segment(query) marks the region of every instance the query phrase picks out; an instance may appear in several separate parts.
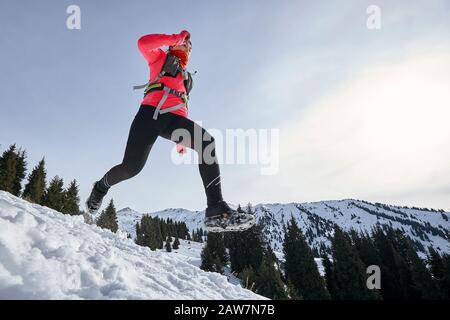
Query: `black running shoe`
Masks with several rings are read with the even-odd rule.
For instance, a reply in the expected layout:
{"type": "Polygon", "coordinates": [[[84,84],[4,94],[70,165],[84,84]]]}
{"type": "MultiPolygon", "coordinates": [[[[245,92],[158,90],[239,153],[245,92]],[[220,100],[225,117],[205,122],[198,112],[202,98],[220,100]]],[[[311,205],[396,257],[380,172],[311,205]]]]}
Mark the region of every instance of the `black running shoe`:
{"type": "Polygon", "coordinates": [[[251,214],[241,213],[229,207],[229,206],[225,201],[221,201],[215,205],[209,206],[205,211],[205,219],[204,223],[207,231],[212,232],[225,232],[240,231],[244,231],[252,227],[255,223],[255,216],[251,214]]]}
{"type": "Polygon", "coordinates": [[[102,203],[102,201],[107,192],[102,191],[97,188],[97,183],[95,183],[90,195],[86,202],[86,206],[89,213],[92,214],[96,214],[100,208],[102,203]]]}

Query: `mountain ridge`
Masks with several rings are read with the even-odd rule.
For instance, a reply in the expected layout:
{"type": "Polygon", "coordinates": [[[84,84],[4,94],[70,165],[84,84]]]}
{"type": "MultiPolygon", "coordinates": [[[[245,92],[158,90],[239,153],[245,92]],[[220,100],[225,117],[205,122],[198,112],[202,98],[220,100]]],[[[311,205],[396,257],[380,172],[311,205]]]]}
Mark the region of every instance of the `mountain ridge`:
{"type": "MultiPolygon", "coordinates": [[[[423,208],[373,203],[364,200],[350,199],[307,202],[274,203],[258,204],[252,207],[255,212],[258,223],[262,226],[264,236],[274,251],[282,252],[283,227],[292,215],[304,232],[310,246],[317,251],[321,243],[329,246],[329,239],[332,235],[334,223],[348,231],[352,229],[362,232],[369,232],[378,225],[401,230],[411,237],[416,244],[418,250],[424,253],[427,247],[431,246],[442,252],[450,253],[450,213],[440,209],[423,208]]],[[[162,218],[185,222],[190,230],[204,228],[203,223],[204,211],[193,211],[181,208],[172,208],[146,213],[141,213],[130,208],[125,208],[118,211],[119,226],[133,235],[133,226],[145,214],[162,218]]]]}

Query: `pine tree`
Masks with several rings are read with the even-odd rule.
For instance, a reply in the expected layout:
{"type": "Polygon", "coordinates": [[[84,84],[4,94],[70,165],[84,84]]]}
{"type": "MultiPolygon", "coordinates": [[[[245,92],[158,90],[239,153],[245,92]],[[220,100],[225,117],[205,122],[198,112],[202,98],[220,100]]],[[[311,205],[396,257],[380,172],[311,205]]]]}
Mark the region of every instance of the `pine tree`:
{"type": "Polygon", "coordinates": [[[226,265],[229,259],[224,243],[223,234],[221,233],[208,233],[206,246],[208,246],[211,251],[212,251],[214,256],[218,258],[218,259],[222,265],[226,265]]]}
{"type": "Polygon", "coordinates": [[[80,214],[79,203],[80,200],[78,194],[78,186],[76,180],[73,180],[65,191],[64,207],[63,208],[62,212],[66,214],[75,215],[76,215],[80,214]]]}
{"type": "Polygon", "coordinates": [[[157,244],[156,238],[155,225],[152,218],[147,215],[145,215],[141,218],[141,222],[136,224],[136,242],[138,245],[145,246],[149,247],[153,251],[157,249],[158,245],[157,244]]]}
{"type": "Polygon", "coordinates": [[[23,198],[34,203],[42,204],[45,192],[46,186],[46,177],[45,162],[44,157],[32,171],[28,177],[28,182],[25,187],[23,194],[23,198]]]}
{"type": "Polygon", "coordinates": [[[14,144],[9,147],[9,150],[4,151],[0,159],[0,190],[4,190],[4,191],[12,193],[14,192],[14,187],[16,182],[18,159],[16,149],[16,145],[14,144]]]}
{"type": "Polygon", "coordinates": [[[202,229],[201,228],[192,231],[192,241],[203,243],[204,242],[203,237],[204,233],[202,229]]]}
{"type": "Polygon", "coordinates": [[[408,250],[407,254],[411,270],[412,280],[413,280],[415,289],[421,293],[420,299],[431,300],[444,299],[444,296],[439,287],[437,283],[432,277],[431,273],[427,268],[423,260],[421,260],[412,246],[411,244],[407,250],[408,250]]]}
{"type": "Polygon", "coordinates": [[[391,227],[385,227],[386,232],[386,236],[388,240],[392,245],[394,249],[396,260],[396,266],[398,271],[398,275],[401,286],[406,293],[406,299],[413,300],[422,298],[422,293],[416,286],[414,282],[412,265],[411,261],[411,257],[410,248],[415,252],[412,241],[404,233],[399,230],[395,230],[391,227]]]}
{"type": "Polygon", "coordinates": [[[392,240],[387,237],[383,230],[379,226],[373,230],[372,235],[376,249],[381,261],[379,266],[380,266],[382,276],[381,279],[381,293],[384,300],[400,300],[413,299],[413,289],[411,286],[411,281],[409,273],[409,269],[406,261],[400,254],[394,246],[392,240]]]}
{"type": "Polygon", "coordinates": [[[265,256],[262,263],[257,272],[255,282],[255,292],[261,295],[269,298],[279,300],[288,298],[288,295],[285,289],[285,285],[282,281],[280,273],[275,267],[271,257],[265,256]]]}
{"type": "Polygon", "coordinates": [[[161,223],[160,223],[158,218],[157,218],[153,219],[154,228],[156,233],[157,248],[159,249],[163,249],[164,245],[164,239],[162,235],[161,228],[161,223]]]}
{"type": "Polygon", "coordinates": [[[450,299],[450,256],[449,254],[445,254],[442,256],[443,268],[443,272],[444,276],[441,287],[442,287],[442,291],[447,295],[447,299],[450,299]]]}
{"type": "Polygon", "coordinates": [[[167,252],[171,252],[172,250],[171,243],[171,239],[169,235],[166,240],[166,243],[165,248],[167,252]]]}
{"type": "Polygon", "coordinates": [[[178,236],[176,236],[173,244],[173,249],[175,250],[179,249],[180,242],[178,236]]]}
{"type": "Polygon", "coordinates": [[[161,219],[149,217],[150,216],[146,215],[141,218],[141,222],[136,225],[136,243],[140,245],[149,247],[151,250],[162,249],[164,248],[164,243],[161,232],[161,225],[162,227],[161,219]]]}
{"type": "Polygon", "coordinates": [[[430,270],[432,274],[435,279],[439,280],[443,279],[444,275],[444,270],[443,261],[440,255],[433,247],[429,247],[428,250],[429,251],[428,258],[428,262],[430,265],[430,270]]]}
{"type": "Polygon", "coordinates": [[[337,287],[336,280],[334,272],[334,268],[332,263],[326,253],[322,253],[322,264],[324,268],[325,274],[326,285],[329,293],[332,299],[335,300],[340,300],[339,291],[337,287]]]}
{"type": "Polygon", "coordinates": [[[301,300],[301,296],[300,296],[295,288],[295,286],[290,282],[288,282],[286,290],[287,291],[288,299],[291,300],[301,300]]]}
{"type": "Polygon", "coordinates": [[[207,237],[207,241],[202,251],[202,265],[201,268],[206,271],[212,271],[216,272],[223,273],[223,269],[228,261],[228,256],[224,245],[223,234],[219,233],[208,233],[207,237]]]}
{"type": "Polygon", "coordinates": [[[248,203],[246,207],[246,213],[250,214],[254,214],[252,204],[250,203],[248,203]]]}
{"type": "Polygon", "coordinates": [[[139,245],[144,246],[143,239],[143,233],[139,222],[137,222],[135,226],[136,236],[135,243],[139,245]]]}
{"type": "Polygon", "coordinates": [[[202,249],[201,256],[201,264],[200,268],[203,270],[213,272],[223,273],[223,266],[219,259],[217,257],[213,255],[212,251],[208,249],[207,245],[202,249]]]}
{"type": "Polygon", "coordinates": [[[237,272],[243,286],[257,293],[272,299],[288,299],[288,294],[284,284],[282,278],[278,261],[274,253],[268,244],[264,241],[261,226],[257,225],[245,231],[226,233],[224,237],[224,245],[229,248],[229,253],[232,271],[237,272]]]}
{"type": "Polygon", "coordinates": [[[380,265],[381,261],[380,257],[376,248],[374,242],[368,234],[358,233],[353,229],[350,233],[351,239],[357,251],[360,258],[363,262],[366,268],[371,265],[380,265]]]}
{"type": "Polygon", "coordinates": [[[17,145],[13,144],[5,151],[0,158],[0,189],[11,193],[16,196],[20,196],[22,188],[22,182],[25,177],[26,167],[27,164],[26,159],[26,154],[25,150],[17,150],[16,146],[17,145]]]}
{"type": "Polygon", "coordinates": [[[161,234],[162,239],[166,239],[169,235],[171,235],[173,231],[172,228],[170,219],[168,220],[167,221],[167,222],[157,217],[156,219],[157,219],[160,226],[161,234]]]}
{"type": "Polygon", "coordinates": [[[60,212],[63,210],[64,204],[65,193],[63,188],[64,184],[62,179],[57,176],[55,176],[51,181],[44,195],[43,205],[53,209],[60,212]]]}
{"type": "Polygon", "coordinates": [[[107,229],[108,223],[108,217],[106,215],[106,211],[104,210],[102,210],[100,214],[96,220],[96,225],[104,229],[107,229]]]}
{"type": "Polygon", "coordinates": [[[141,219],[140,224],[138,221],[136,224],[136,241],[135,239],[136,244],[143,246],[148,246],[148,244],[146,244],[145,231],[145,224],[146,218],[149,216],[144,215],[141,219]]]}
{"type": "Polygon", "coordinates": [[[364,265],[359,257],[355,247],[351,245],[350,237],[346,234],[337,226],[335,226],[334,235],[332,239],[332,247],[334,271],[337,286],[339,290],[339,297],[344,300],[370,300],[379,298],[378,294],[368,289],[366,283],[366,275],[364,265]]]}
{"type": "Polygon", "coordinates": [[[392,300],[405,299],[411,300],[424,299],[439,299],[445,296],[436,280],[432,276],[422,259],[417,255],[416,248],[412,240],[399,230],[386,227],[384,231],[378,228],[374,231],[374,238],[382,260],[381,271],[383,275],[382,280],[382,291],[383,298],[392,300]]]}
{"type": "Polygon", "coordinates": [[[106,209],[102,211],[102,212],[97,221],[97,226],[102,227],[100,228],[108,229],[115,233],[118,229],[116,210],[112,198],[106,209]]]}
{"type": "Polygon", "coordinates": [[[285,257],[285,271],[286,277],[294,286],[303,299],[308,300],[325,300],[330,298],[325,286],[324,280],[320,275],[311,250],[304,236],[293,217],[292,217],[287,226],[287,230],[283,246],[283,250],[285,257]]]}
{"type": "Polygon", "coordinates": [[[22,182],[26,175],[26,168],[27,164],[26,159],[26,154],[25,150],[19,150],[17,154],[16,155],[16,175],[14,181],[13,187],[12,194],[16,196],[20,196],[21,195],[22,187],[22,182]]]}
{"type": "Polygon", "coordinates": [[[260,224],[255,226],[247,230],[240,232],[232,232],[226,233],[224,239],[225,245],[229,250],[229,254],[232,270],[239,273],[244,269],[250,267],[257,271],[263,260],[265,247],[260,224]]]}
{"type": "Polygon", "coordinates": [[[450,269],[446,271],[445,259],[446,261],[446,255],[441,256],[434,248],[430,247],[429,246],[428,264],[429,262],[431,272],[433,277],[438,284],[440,288],[446,299],[450,299],[450,269]]]}

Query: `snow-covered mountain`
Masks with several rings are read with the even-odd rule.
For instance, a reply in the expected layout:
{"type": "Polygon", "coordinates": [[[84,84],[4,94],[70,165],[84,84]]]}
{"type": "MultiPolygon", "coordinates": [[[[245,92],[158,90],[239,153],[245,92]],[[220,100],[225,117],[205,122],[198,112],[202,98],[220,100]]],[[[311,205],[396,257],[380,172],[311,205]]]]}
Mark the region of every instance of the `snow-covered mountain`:
{"type": "Polygon", "coordinates": [[[47,208],[27,202],[0,190],[0,299],[260,299],[264,298],[228,281],[227,277],[216,273],[204,272],[198,268],[198,257],[202,245],[182,241],[180,249],[170,253],[162,251],[152,251],[148,248],[137,245],[122,232],[114,233],[85,223],[82,216],[68,216],[47,208]]]}
{"type": "MultiPolygon", "coordinates": [[[[329,238],[332,234],[334,223],[348,231],[352,229],[370,232],[375,225],[388,226],[401,230],[415,241],[420,249],[431,246],[442,252],[450,253],[450,213],[439,210],[402,207],[349,199],[337,201],[324,201],[308,203],[268,204],[260,204],[253,207],[256,213],[258,223],[262,224],[264,235],[271,245],[274,251],[281,252],[284,235],[283,227],[293,216],[299,224],[306,236],[310,245],[314,248],[318,248],[321,242],[329,246],[329,238]]],[[[192,211],[179,209],[167,209],[162,211],[146,213],[151,216],[157,216],[165,219],[170,218],[176,221],[184,221],[190,230],[203,227],[204,211],[192,211]]],[[[135,236],[135,223],[140,220],[143,214],[129,208],[118,210],[119,227],[135,236]]]]}

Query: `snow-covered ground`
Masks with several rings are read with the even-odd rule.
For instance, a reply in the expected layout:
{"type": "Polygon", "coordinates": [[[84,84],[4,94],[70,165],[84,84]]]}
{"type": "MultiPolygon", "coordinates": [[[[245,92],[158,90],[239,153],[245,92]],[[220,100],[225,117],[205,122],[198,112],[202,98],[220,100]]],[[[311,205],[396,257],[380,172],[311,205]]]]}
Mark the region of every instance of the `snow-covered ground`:
{"type": "MultiPolygon", "coordinates": [[[[171,254],[177,255],[177,258],[195,266],[200,268],[201,262],[201,253],[203,248],[206,243],[202,243],[184,240],[180,239],[180,244],[179,249],[172,249],[171,254]]],[[[240,279],[233,275],[232,270],[228,267],[224,267],[224,274],[229,282],[235,285],[240,285],[241,283],[240,279]]],[[[157,250],[158,251],[165,251],[165,249],[157,250]]]]}
{"type": "Polygon", "coordinates": [[[116,234],[85,223],[82,217],[71,217],[41,206],[29,203],[0,190],[0,299],[185,299],[260,299],[264,298],[238,286],[228,282],[226,276],[202,271],[198,268],[201,244],[183,241],[181,248],[171,253],[160,251],[154,252],[145,247],[138,246],[122,232],[116,234]]]}

